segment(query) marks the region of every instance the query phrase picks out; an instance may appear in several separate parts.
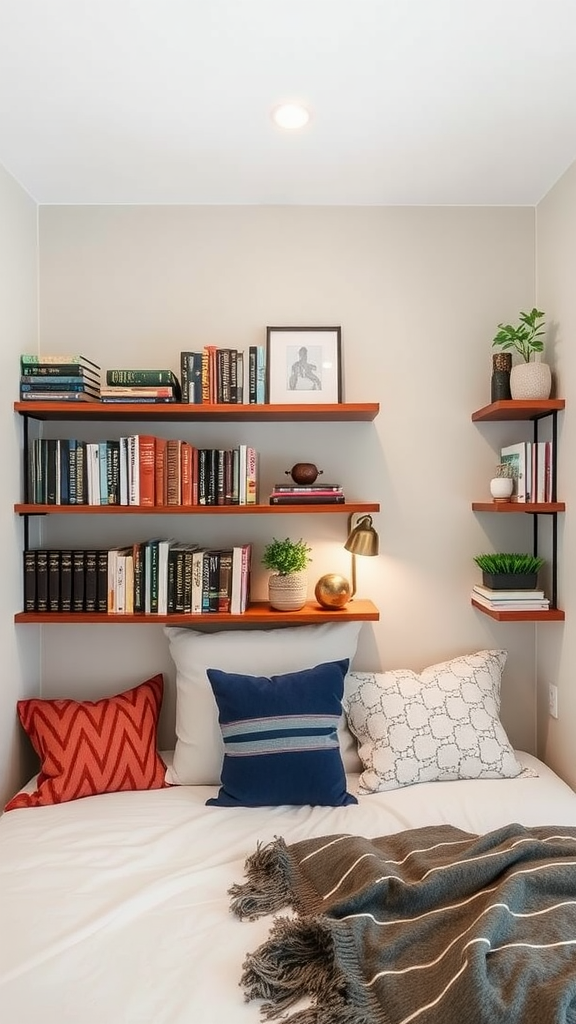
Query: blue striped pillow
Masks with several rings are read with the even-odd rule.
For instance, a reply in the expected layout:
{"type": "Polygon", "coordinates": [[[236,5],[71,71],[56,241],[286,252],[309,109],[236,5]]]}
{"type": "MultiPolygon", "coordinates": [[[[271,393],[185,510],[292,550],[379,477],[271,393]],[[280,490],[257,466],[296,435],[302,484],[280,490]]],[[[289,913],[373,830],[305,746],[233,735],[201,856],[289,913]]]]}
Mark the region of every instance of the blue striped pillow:
{"type": "Polygon", "coordinates": [[[337,730],[341,715],[344,681],[350,660],[344,659],[305,670],[267,677],[225,672],[217,669],[206,669],[219,711],[219,721],[225,750],[218,796],[207,801],[209,805],[228,806],[311,805],[338,806],[358,802],[346,790],[346,778],[340,753],[337,730]]]}

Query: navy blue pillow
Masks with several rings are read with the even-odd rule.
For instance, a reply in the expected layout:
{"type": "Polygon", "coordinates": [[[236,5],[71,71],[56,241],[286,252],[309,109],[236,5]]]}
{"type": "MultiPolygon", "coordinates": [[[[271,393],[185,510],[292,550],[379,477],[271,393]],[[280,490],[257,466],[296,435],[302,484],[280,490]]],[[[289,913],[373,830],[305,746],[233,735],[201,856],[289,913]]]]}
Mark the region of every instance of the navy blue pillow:
{"type": "Polygon", "coordinates": [[[225,750],[218,796],[207,801],[208,805],[229,806],[310,805],[339,806],[358,802],[346,790],[346,778],[340,754],[337,730],[341,715],[344,680],[349,666],[349,659],[319,665],[311,669],[268,677],[225,672],[217,669],[206,669],[219,710],[219,719],[225,750]]]}

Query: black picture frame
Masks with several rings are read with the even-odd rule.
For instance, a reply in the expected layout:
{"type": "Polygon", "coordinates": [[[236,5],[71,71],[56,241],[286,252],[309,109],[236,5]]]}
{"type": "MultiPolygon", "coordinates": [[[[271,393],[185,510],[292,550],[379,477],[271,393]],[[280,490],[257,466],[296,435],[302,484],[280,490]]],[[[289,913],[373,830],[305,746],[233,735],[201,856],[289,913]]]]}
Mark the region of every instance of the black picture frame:
{"type": "Polygon", "coordinates": [[[266,337],[266,401],[271,404],[338,404],[342,402],[341,326],[304,327],[286,326],[268,326],[266,337]]]}

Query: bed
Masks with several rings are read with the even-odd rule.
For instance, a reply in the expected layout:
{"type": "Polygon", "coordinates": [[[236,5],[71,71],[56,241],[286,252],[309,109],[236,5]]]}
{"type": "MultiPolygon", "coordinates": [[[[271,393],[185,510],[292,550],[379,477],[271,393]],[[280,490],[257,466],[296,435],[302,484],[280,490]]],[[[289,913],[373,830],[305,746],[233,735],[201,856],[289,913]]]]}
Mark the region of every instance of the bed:
{"type": "MultiPolygon", "coordinates": [[[[364,793],[366,769],[341,733],[338,748],[346,773],[343,785],[352,800],[335,806],[206,804],[218,799],[222,784],[183,783],[157,788],[99,793],[89,797],[11,809],[0,818],[0,1021],[4,1024],[218,1024],[256,1024],[261,1018],[261,999],[247,1001],[240,982],[246,957],[268,941],[273,915],[240,918],[231,912],[231,892],[244,884],[246,861],[258,850],[267,849],[279,836],[289,846],[314,838],[346,835],[370,838],[406,834],[410,830],[446,825],[480,836],[516,822],[528,829],[551,825],[576,838],[576,795],[546,766],[527,753],[515,752],[518,771],[514,776],[427,781],[364,793]]],[[[183,721],[178,722],[176,751],[161,755],[170,778],[184,767],[179,747],[185,735],[183,721]]],[[[362,1018],[314,1015],[294,1021],[356,1021],[362,1018]]],[[[566,1014],[548,1019],[574,1020],[571,997],[563,996],[566,1014]]],[[[289,1011],[308,1014],[306,998],[289,1011]]],[[[37,792],[37,778],[24,787],[24,795],[37,792]]],[[[482,1020],[469,1005],[466,1020],[482,1020]]],[[[204,720],[196,722],[213,742],[204,720]]],[[[463,1008],[456,1007],[454,1019],[462,1019],[463,1008]]],[[[290,906],[281,915],[296,916],[290,906]]],[[[366,1020],[401,1020],[386,1016],[366,1020]]]]}

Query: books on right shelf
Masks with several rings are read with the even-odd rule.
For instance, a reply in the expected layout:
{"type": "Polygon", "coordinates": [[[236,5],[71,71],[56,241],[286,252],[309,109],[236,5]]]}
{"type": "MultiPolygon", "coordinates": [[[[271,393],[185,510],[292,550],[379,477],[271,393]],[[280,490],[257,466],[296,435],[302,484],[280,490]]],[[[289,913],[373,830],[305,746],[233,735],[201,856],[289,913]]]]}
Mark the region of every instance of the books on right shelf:
{"type": "Polygon", "coordinates": [[[553,501],[552,484],[553,442],[549,441],[539,441],[537,442],[521,442],[502,447],[500,453],[500,463],[509,465],[514,485],[511,501],[516,502],[528,502],[545,503],[553,501]]]}
{"type": "Polygon", "coordinates": [[[477,583],[473,588],[471,597],[478,603],[491,610],[508,611],[548,610],[550,605],[549,599],[546,598],[543,589],[511,590],[496,590],[477,583]]]}

